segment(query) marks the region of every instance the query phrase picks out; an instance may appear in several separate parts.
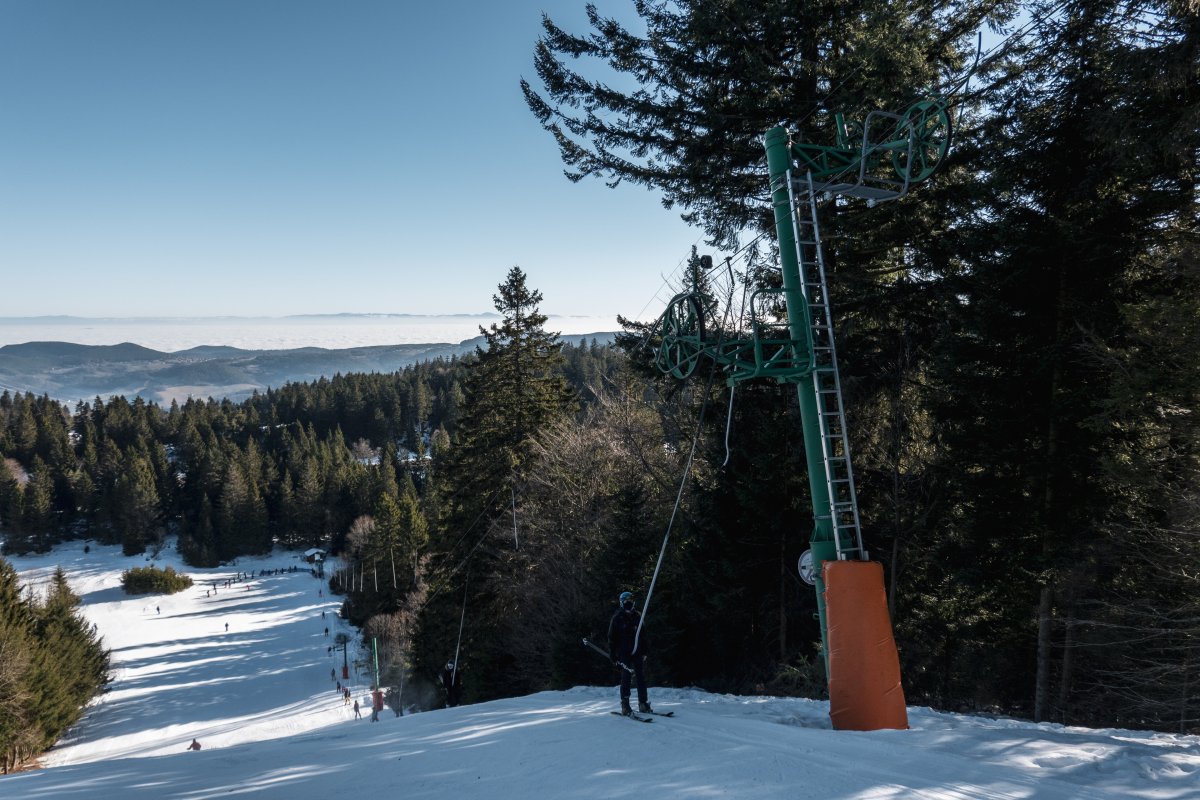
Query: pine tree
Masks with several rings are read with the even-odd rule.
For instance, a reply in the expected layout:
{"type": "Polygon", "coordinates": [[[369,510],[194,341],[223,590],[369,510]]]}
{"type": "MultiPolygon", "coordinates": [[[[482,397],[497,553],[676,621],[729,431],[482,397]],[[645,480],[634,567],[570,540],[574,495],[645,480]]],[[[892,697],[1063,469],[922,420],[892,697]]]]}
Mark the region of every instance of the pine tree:
{"type": "Polygon", "coordinates": [[[22,523],[24,518],[23,503],[23,492],[8,460],[0,451],[0,528],[5,532],[6,548],[12,551],[15,545],[20,548],[25,546],[22,523]]]}
{"type": "Polygon", "coordinates": [[[241,553],[262,553],[270,548],[265,507],[257,485],[247,476],[247,471],[239,461],[231,461],[225,479],[217,505],[216,528],[219,558],[223,560],[232,558],[241,553]]]}
{"type": "Polygon", "coordinates": [[[49,746],[81,716],[84,706],[106,681],[109,658],[93,625],[85,621],[78,612],[80,598],[71,590],[64,571],[59,566],[54,573],[46,599],[38,611],[37,630],[41,645],[46,653],[53,680],[37,682],[44,699],[39,708],[39,723],[44,732],[44,745],[49,746]]]}
{"type": "Polygon", "coordinates": [[[285,469],[279,483],[278,502],[279,516],[276,522],[277,524],[279,543],[286,547],[296,547],[303,541],[298,533],[295,518],[296,504],[292,478],[290,472],[285,469]]]}
{"type": "Polygon", "coordinates": [[[40,604],[22,597],[15,572],[7,562],[0,558],[0,688],[0,754],[5,772],[11,771],[53,744],[82,713],[84,707],[106,681],[109,659],[93,626],[85,622],[78,612],[79,599],[71,589],[61,568],[54,573],[46,599],[40,604]]]}
{"type": "Polygon", "coordinates": [[[16,457],[25,463],[30,463],[37,454],[38,429],[33,410],[34,397],[29,393],[25,395],[18,395],[14,398],[13,447],[13,452],[16,457]]]}
{"type": "Polygon", "coordinates": [[[428,544],[429,538],[427,521],[419,505],[417,495],[411,481],[407,481],[404,491],[399,494],[396,502],[397,508],[398,556],[402,559],[409,582],[409,588],[415,587],[420,578],[420,566],[421,556],[428,544]]]}
{"type": "Polygon", "coordinates": [[[295,528],[298,541],[310,546],[320,544],[325,531],[325,517],[322,504],[323,484],[317,461],[312,456],[302,459],[295,494],[295,528]]]}
{"type": "Polygon", "coordinates": [[[772,230],[771,211],[764,198],[762,134],[786,119],[807,142],[832,142],[832,112],[845,111],[856,118],[875,108],[902,112],[914,96],[958,69],[964,55],[955,45],[1003,4],[982,0],[899,5],[878,0],[704,2],[689,0],[677,3],[636,3],[644,35],[588,6],[589,33],[572,35],[545,16],[533,59],[540,86],[520,81],[528,106],[557,143],[568,179],[604,178],[613,186],[626,180],[661,193],[664,205],[684,209],[683,219],[701,226],[717,245],[731,245],[744,229],[772,230]],[[591,77],[598,62],[636,87],[623,92],[614,81],[591,77]]]}
{"type": "Polygon", "coordinates": [[[503,321],[481,329],[487,347],[477,347],[476,360],[468,369],[462,418],[442,477],[449,488],[445,510],[453,515],[450,525],[465,529],[472,518],[489,506],[488,498],[517,483],[534,435],[553,420],[575,408],[573,398],[560,371],[562,363],[561,347],[556,334],[543,330],[548,318],[537,310],[542,294],[527,287],[524,272],[514,266],[494,297],[495,308],[503,315],[503,321]]]}
{"type": "Polygon", "coordinates": [[[30,480],[24,488],[22,529],[26,532],[26,538],[37,552],[47,552],[54,541],[55,513],[54,477],[48,464],[39,456],[34,456],[30,480]]]}
{"type": "Polygon", "coordinates": [[[148,458],[144,453],[136,452],[129,455],[126,467],[118,478],[115,493],[115,520],[121,536],[123,552],[127,555],[134,555],[143,552],[148,543],[157,543],[162,534],[162,508],[154,475],[148,458]]]}
{"type": "MultiPolygon", "coordinates": [[[[434,504],[442,514],[433,546],[442,553],[442,579],[455,589],[439,594],[439,601],[425,608],[419,660],[432,664],[445,659],[446,640],[454,629],[452,603],[458,603],[466,577],[463,568],[469,555],[471,562],[470,600],[476,619],[500,619],[507,586],[511,587],[513,563],[495,547],[473,548],[503,514],[515,489],[523,482],[536,434],[575,409],[575,401],[561,373],[562,358],[557,335],[543,330],[547,319],[537,308],[543,295],[527,286],[524,272],[513,266],[493,299],[503,321],[481,329],[487,348],[477,348],[474,362],[468,365],[461,418],[450,451],[436,462],[438,489],[434,504]]],[[[504,670],[492,657],[507,659],[495,645],[503,639],[498,628],[480,636],[493,646],[481,645],[478,667],[498,681],[504,670]]]]}
{"type": "Polygon", "coordinates": [[[33,714],[35,710],[28,681],[31,664],[31,653],[35,645],[32,633],[32,616],[22,599],[16,573],[7,561],[0,559],[0,757],[3,763],[3,770],[6,774],[34,751],[33,714]]]}

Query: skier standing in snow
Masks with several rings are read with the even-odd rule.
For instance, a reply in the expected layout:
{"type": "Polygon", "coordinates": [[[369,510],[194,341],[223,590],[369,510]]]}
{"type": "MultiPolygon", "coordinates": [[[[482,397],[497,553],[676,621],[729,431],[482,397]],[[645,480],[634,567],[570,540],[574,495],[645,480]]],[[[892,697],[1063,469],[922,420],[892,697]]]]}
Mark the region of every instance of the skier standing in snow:
{"type": "Polygon", "coordinates": [[[620,690],[621,713],[627,715],[633,712],[630,705],[631,678],[636,678],[640,713],[653,713],[649,703],[643,668],[647,646],[644,631],[640,639],[637,634],[642,615],[635,610],[635,602],[631,592],[626,591],[619,594],[619,607],[610,620],[608,635],[609,652],[615,666],[619,666],[621,675],[620,690]]]}
{"type": "Polygon", "coordinates": [[[462,686],[462,679],[461,672],[454,661],[448,661],[440,676],[440,679],[446,694],[446,707],[454,707],[458,705],[460,701],[462,686]]]}

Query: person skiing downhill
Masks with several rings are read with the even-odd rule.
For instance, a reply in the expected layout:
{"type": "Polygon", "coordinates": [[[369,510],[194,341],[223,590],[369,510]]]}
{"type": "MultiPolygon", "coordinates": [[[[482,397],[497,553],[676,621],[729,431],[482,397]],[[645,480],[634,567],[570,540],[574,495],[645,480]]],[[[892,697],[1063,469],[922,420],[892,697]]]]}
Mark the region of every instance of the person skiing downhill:
{"type": "Polygon", "coordinates": [[[625,591],[619,595],[619,607],[610,620],[608,635],[609,654],[615,666],[619,666],[621,675],[620,690],[621,714],[628,715],[632,713],[630,704],[631,678],[636,678],[639,703],[638,710],[644,713],[654,713],[649,703],[643,668],[647,647],[645,633],[638,637],[638,629],[641,619],[640,613],[635,610],[635,601],[631,592],[625,591]]]}

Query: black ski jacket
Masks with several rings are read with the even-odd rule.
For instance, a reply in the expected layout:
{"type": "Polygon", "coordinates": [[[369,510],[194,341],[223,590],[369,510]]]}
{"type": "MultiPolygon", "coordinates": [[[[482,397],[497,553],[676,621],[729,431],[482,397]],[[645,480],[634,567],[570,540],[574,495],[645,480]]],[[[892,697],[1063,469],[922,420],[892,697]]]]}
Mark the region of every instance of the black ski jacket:
{"type": "Polygon", "coordinates": [[[462,685],[462,674],[461,670],[457,671],[445,669],[440,673],[440,679],[446,692],[447,705],[452,707],[458,705],[461,697],[462,685]]]}
{"type": "Polygon", "coordinates": [[[635,656],[641,657],[647,653],[647,644],[646,633],[644,629],[638,643],[637,653],[634,652],[634,642],[641,616],[637,610],[627,611],[619,608],[610,620],[608,635],[608,644],[611,657],[632,666],[632,661],[635,656]]]}

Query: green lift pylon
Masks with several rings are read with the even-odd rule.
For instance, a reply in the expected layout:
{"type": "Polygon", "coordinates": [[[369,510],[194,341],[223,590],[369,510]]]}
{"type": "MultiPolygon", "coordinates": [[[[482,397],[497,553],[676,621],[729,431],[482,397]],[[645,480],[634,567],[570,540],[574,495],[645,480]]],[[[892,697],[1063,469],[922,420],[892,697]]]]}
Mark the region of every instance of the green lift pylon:
{"type": "Polygon", "coordinates": [[[823,574],[821,563],[851,558],[865,561],[849,446],[817,214],[817,194],[811,172],[806,172],[802,183],[795,178],[790,140],[786,129],[777,126],[764,136],[779,246],[781,272],[789,329],[793,339],[812,341],[813,368],[796,382],[813,512],[813,530],[810,541],[821,633],[827,671],[829,648],[823,574]]]}
{"type": "MultiPolygon", "coordinates": [[[[869,561],[862,538],[818,217],[818,199],[837,194],[864,199],[870,205],[904,196],[912,185],[929,178],[947,153],[951,133],[946,101],[941,97],[918,102],[902,115],[873,112],[863,122],[860,148],[841,114],[835,115],[839,141],[833,148],[794,142],[784,127],[772,128],[764,137],[780,256],[781,289],[759,289],[754,299],[764,296],[786,311],[786,335],[754,316],[758,303],[751,301],[751,338],[726,340],[705,328],[715,302],[697,291],[675,295],[659,320],[660,344],[655,359],[660,369],[681,379],[689,376],[703,357],[711,357],[726,370],[728,384],[764,377],[796,385],[813,512],[810,554],[826,669],[831,689],[831,715],[838,727],[827,605],[826,564],[869,561]]],[[[840,595],[843,604],[863,607],[863,616],[874,616],[874,633],[850,632],[860,640],[848,648],[857,663],[848,671],[878,672],[861,684],[839,688],[842,698],[882,685],[881,694],[898,693],[899,697],[885,697],[880,707],[892,705],[891,711],[842,709],[846,728],[907,727],[897,668],[880,662],[897,662],[886,605],[870,585],[874,580],[882,590],[882,568],[877,576],[840,595]],[[877,639],[886,639],[890,654],[867,653],[877,639]]],[[[853,617],[858,608],[841,611],[853,617]]]]}

